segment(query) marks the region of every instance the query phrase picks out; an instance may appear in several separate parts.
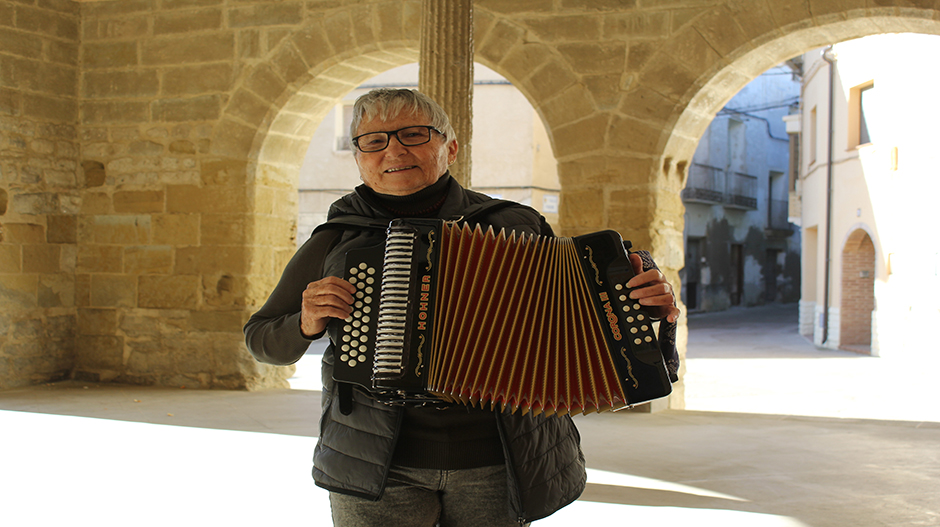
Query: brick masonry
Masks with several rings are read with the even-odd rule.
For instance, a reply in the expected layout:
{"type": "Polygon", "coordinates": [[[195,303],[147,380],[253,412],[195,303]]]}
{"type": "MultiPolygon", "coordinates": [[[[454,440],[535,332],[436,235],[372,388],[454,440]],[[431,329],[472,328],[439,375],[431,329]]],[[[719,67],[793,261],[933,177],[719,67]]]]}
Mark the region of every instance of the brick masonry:
{"type": "MultiPolygon", "coordinates": [[[[293,251],[297,210],[296,175],[314,128],[338,98],[382,70],[417,60],[421,1],[377,0],[336,2],[252,0],[0,0],[0,389],[70,377],[151,384],[250,389],[284,385],[289,371],[255,364],[244,349],[240,326],[266,297],[293,251]]],[[[505,75],[525,94],[546,123],[558,160],[562,191],[560,220],[564,236],[613,227],[639,247],[650,248],[673,283],[682,264],[682,206],[679,195],[697,140],[721,104],[760,72],[800,52],[832,42],[879,32],[909,30],[940,33],[935,22],[940,13],[934,2],[900,2],[772,0],[687,0],[618,2],[477,0],[474,5],[475,59],[505,75]]]]}

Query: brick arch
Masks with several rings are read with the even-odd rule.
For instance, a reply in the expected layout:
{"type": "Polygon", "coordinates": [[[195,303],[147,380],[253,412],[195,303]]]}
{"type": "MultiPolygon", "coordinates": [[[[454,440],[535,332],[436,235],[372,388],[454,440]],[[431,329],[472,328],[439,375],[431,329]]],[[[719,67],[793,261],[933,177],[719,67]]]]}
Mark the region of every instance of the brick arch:
{"type": "Polygon", "coordinates": [[[840,348],[866,354],[871,354],[871,333],[872,313],[875,307],[874,288],[876,253],[873,241],[866,230],[859,228],[852,232],[847,239],[842,251],[841,260],[841,293],[839,342],[840,348]]]}

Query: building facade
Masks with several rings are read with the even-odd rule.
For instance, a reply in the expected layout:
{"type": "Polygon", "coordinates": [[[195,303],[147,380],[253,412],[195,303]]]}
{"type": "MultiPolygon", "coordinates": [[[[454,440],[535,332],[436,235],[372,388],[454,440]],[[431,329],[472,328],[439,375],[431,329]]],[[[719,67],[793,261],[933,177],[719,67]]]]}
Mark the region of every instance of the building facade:
{"type": "Polygon", "coordinates": [[[927,333],[940,324],[939,238],[934,231],[937,221],[934,212],[938,190],[938,156],[933,125],[940,116],[940,106],[933,91],[940,78],[935,68],[927,67],[922,58],[940,53],[940,37],[911,34],[883,34],[849,41],[806,53],[801,126],[803,160],[800,169],[799,188],[802,204],[803,253],[800,329],[818,345],[875,355],[911,357],[937,349],[927,333]]]}
{"type": "Polygon", "coordinates": [[[790,143],[783,117],[798,108],[800,88],[798,63],[789,63],[770,69],[749,83],[722,108],[703,135],[693,156],[682,198],[685,208],[685,266],[680,276],[682,280],[682,300],[690,311],[719,311],[734,306],[751,306],[774,302],[796,302],[799,298],[799,230],[790,222],[788,198],[791,186],[789,181],[790,143]]]}

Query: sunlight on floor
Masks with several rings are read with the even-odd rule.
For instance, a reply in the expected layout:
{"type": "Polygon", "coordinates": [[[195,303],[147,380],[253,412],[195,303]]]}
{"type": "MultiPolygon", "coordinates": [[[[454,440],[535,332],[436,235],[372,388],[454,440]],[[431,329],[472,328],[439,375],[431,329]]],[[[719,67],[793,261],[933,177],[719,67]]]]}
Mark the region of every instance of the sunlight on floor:
{"type": "MultiPolygon", "coordinates": [[[[0,496],[4,496],[3,524],[12,526],[81,525],[111,526],[190,525],[329,525],[328,493],[312,484],[308,465],[316,438],[150,424],[0,410],[0,429],[17,433],[4,435],[3,476],[0,480],[0,496]]],[[[648,521],[660,526],[683,525],[720,525],[730,527],[806,527],[792,518],[730,510],[625,505],[579,501],[537,524],[541,526],[602,525],[635,525],[648,521]]],[[[588,483],[660,490],[743,502],[738,498],[674,483],[591,469],[588,483]]]]}

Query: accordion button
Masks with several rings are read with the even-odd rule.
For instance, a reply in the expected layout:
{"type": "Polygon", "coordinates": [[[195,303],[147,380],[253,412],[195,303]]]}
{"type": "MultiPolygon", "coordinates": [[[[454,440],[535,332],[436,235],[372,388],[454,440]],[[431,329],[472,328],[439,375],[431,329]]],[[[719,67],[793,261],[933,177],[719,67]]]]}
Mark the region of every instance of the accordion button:
{"type": "Polygon", "coordinates": [[[369,267],[365,262],[363,262],[359,264],[359,269],[365,270],[366,269],[369,267]]]}
{"type": "Polygon", "coordinates": [[[353,316],[352,315],[343,320],[345,321],[343,322],[348,322],[346,323],[352,322],[353,318],[353,316]]]}
{"type": "Polygon", "coordinates": [[[638,329],[635,327],[631,327],[633,328],[630,328],[631,333],[635,333],[634,334],[638,332],[638,329]]]}
{"type": "Polygon", "coordinates": [[[357,272],[357,270],[354,266],[352,269],[351,267],[348,274],[353,275],[355,275],[357,272]]]}
{"type": "Polygon", "coordinates": [[[623,285],[619,284],[615,284],[615,288],[618,292],[619,291],[623,289],[623,285]]]}
{"type": "Polygon", "coordinates": [[[370,267],[366,270],[369,275],[374,275],[376,271],[376,269],[372,267],[370,267]]]}
{"type": "Polygon", "coordinates": [[[646,325],[642,325],[641,328],[644,331],[646,331],[650,328],[646,325]]]}
{"type": "Polygon", "coordinates": [[[354,367],[357,365],[357,361],[354,359],[350,359],[348,362],[348,363],[350,367],[354,367]]]}
{"type": "Polygon", "coordinates": [[[652,337],[648,336],[644,338],[645,342],[649,342],[648,343],[652,341],[652,337]]]}
{"type": "MultiPolygon", "coordinates": [[[[368,340],[368,335],[364,334],[360,336],[360,340],[363,342],[367,342],[368,340]]],[[[363,331],[367,331],[366,332],[370,329],[366,327],[367,328],[363,328],[363,331]]]]}
{"type": "Polygon", "coordinates": [[[351,350],[348,356],[351,357],[357,357],[359,354],[360,353],[356,350],[351,350]]]}
{"type": "Polygon", "coordinates": [[[373,284],[374,284],[375,279],[371,276],[366,279],[366,283],[370,285],[373,284]]]}
{"type": "Polygon", "coordinates": [[[359,301],[357,301],[354,303],[354,307],[358,309],[362,309],[363,305],[363,302],[359,301]]]}
{"type": "Polygon", "coordinates": [[[340,360],[344,362],[348,361],[349,360],[349,356],[347,354],[343,354],[340,356],[340,360]]]}
{"type": "Polygon", "coordinates": [[[347,333],[351,331],[352,329],[352,325],[348,324],[344,326],[343,331],[347,333]]]}
{"type": "Polygon", "coordinates": [[[642,306],[638,303],[635,303],[633,306],[634,309],[640,309],[641,307],[642,306]]]}
{"type": "Polygon", "coordinates": [[[347,344],[343,344],[341,347],[341,350],[344,351],[348,351],[350,348],[351,347],[347,344]]]}
{"type": "Polygon", "coordinates": [[[349,335],[343,335],[342,340],[345,342],[350,342],[351,338],[349,335]]]}
{"type": "Polygon", "coordinates": [[[630,323],[634,322],[634,318],[632,317],[627,317],[626,320],[629,324],[630,323]]]}
{"type": "Polygon", "coordinates": [[[369,323],[371,319],[370,318],[369,316],[363,316],[362,319],[362,323],[367,324],[369,323]]]}
{"type": "Polygon", "coordinates": [[[630,307],[628,305],[624,305],[622,309],[624,312],[628,312],[630,311],[630,307]]]}
{"type": "Polygon", "coordinates": [[[357,291],[355,295],[357,299],[363,299],[365,296],[364,292],[360,291],[357,291]]]}
{"type": "Polygon", "coordinates": [[[365,289],[366,294],[371,295],[374,291],[375,290],[371,287],[367,286],[365,289]]]}
{"type": "Polygon", "coordinates": [[[643,320],[646,318],[641,314],[640,314],[636,316],[637,320],[643,320]]]}
{"type": "Polygon", "coordinates": [[[365,362],[366,360],[366,356],[364,355],[358,355],[360,356],[356,359],[360,362],[365,362]]]}
{"type": "Polygon", "coordinates": [[[634,343],[638,345],[642,343],[642,340],[640,338],[636,338],[634,341],[634,343]]]}

